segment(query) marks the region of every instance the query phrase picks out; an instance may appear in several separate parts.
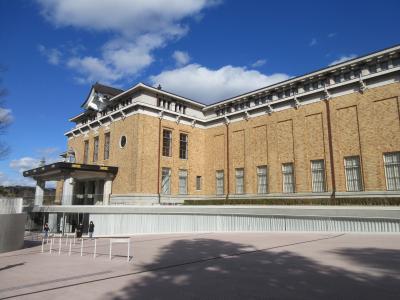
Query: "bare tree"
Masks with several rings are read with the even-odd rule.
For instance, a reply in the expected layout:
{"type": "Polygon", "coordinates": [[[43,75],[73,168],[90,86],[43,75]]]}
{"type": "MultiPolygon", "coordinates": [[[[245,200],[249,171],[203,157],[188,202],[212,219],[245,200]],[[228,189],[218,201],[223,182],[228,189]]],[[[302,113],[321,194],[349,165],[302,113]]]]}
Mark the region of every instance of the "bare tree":
{"type": "MultiPolygon", "coordinates": [[[[0,75],[0,135],[3,135],[11,122],[11,119],[10,110],[6,109],[4,106],[5,101],[4,101],[7,94],[7,90],[2,86],[2,79],[0,75]]],[[[0,140],[0,160],[5,158],[8,154],[10,150],[9,146],[4,142],[5,141],[0,140]]],[[[0,65],[0,73],[2,73],[6,71],[5,67],[0,65]]]]}

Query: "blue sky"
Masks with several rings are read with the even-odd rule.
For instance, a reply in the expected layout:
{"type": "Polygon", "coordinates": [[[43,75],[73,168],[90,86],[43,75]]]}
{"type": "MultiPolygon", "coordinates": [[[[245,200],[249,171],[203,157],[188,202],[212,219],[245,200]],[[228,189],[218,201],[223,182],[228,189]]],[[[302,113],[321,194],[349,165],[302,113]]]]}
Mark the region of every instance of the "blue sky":
{"type": "Polygon", "coordinates": [[[2,75],[2,85],[8,89],[5,107],[0,109],[0,117],[5,115],[13,120],[6,135],[0,137],[11,146],[11,154],[0,163],[0,184],[32,184],[20,176],[21,171],[35,166],[43,155],[48,161],[57,159],[57,155],[65,149],[66,139],[63,134],[73,126],[67,120],[80,112],[80,105],[87,95],[92,83],[98,81],[126,89],[140,81],[154,85],[161,83],[164,89],[197,100],[209,103],[320,68],[337,61],[371,52],[400,43],[398,24],[399,1],[291,1],[177,0],[115,0],[109,1],[87,0],[20,0],[10,1],[0,0],[0,63],[8,68],[2,75]]]}

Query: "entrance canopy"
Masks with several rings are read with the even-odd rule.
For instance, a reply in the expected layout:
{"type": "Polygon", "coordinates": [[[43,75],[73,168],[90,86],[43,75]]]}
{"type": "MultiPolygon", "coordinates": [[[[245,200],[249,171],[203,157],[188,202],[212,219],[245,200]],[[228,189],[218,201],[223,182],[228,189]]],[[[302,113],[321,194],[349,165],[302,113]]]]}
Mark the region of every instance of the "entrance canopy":
{"type": "Polygon", "coordinates": [[[110,175],[114,175],[118,172],[118,167],[83,164],[72,163],[64,162],[57,162],[55,163],[46,165],[33,169],[23,172],[23,177],[31,177],[36,180],[47,181],[56,181],[68,178],[81,179],[103,179],[110,175]]]}
{"type": "Polygon", "coordinates": [[[118,167],[96,165],[80,164],[68,162],[57,162],[23,172],[23,177],[30,177],[36,180],[35,201],[35,205],[39,206],[43,205],[44,192],[46,181],[58,181],[63,180],[62,195],[61,199],[62,205],[80,205],[95,204],[101,201],[105,205],[107,205],[110,197],[113,179],[118,171],[118,167]]]}

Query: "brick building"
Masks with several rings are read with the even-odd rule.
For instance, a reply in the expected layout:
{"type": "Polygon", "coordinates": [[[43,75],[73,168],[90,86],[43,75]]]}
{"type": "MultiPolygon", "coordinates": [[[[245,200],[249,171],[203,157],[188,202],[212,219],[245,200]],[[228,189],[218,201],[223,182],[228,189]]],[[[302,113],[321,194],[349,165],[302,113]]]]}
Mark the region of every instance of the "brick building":
{"type": "Polygon", "coordinates": [[[84,112],[70,119],[76,126],[66,133],[68,140],[68,150],[63,163],[56,163],[27,171],[23,174],[37,179],[37,204],[40,200],[46,180],[58,180],[57,199],[64,204],[144,204],[164,202],[181,202],[186,199],[267,198],[400,197],[400,46],[396,46],[297,77],[213,104],[207,105],[140,83],[125,91],[98,84],[93,85],[88,97],[82,106],[84,112]]]}

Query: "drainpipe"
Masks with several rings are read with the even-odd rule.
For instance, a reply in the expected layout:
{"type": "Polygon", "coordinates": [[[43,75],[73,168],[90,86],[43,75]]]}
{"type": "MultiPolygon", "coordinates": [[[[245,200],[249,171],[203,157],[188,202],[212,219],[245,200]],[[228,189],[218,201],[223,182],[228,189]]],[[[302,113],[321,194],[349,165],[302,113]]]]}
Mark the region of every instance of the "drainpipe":
{"type": "Polygon", "coordinates": [[[229,119],[227,118],[225,119],[226,131],[226,138],[227,144],[226,148],[227,162],[227,186],[226,201],[229,199],[230,189],[230,168],[229,163],[230,165],[229,156],[229,119]]]}
{"type": "Polygon", "coordinates": [[[159,117],[159,124],[158,129],[159,133],[158,138],[159,136],[158,147],[158,162],[157,181],[157,188],[158,200],[158,204],[161,204],[160,184],[160,179],[161,173],[160,175],[161,167],[160,165],[161,161],[160,159],[161,153],[160,154],[161,148],[161,127],[162,113],[159,117]]]}
{"type": "Polygon", "coordinates": [[[325,101],[327,117],[328,137],[329,150],[330,162],[331,176],[332,189],[331,200],[335,200],[336,195],[336,184],[335,175],[334,158],[333,149],[332,134],[331,117],[329,101],[327,98],[325,101]]]}

